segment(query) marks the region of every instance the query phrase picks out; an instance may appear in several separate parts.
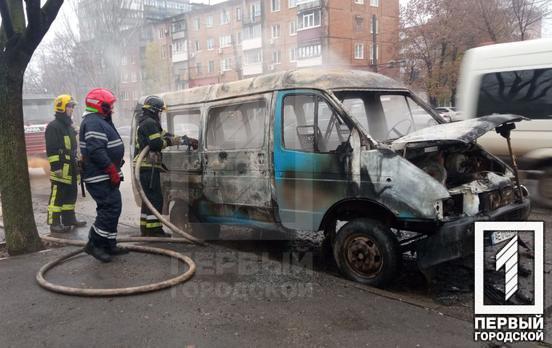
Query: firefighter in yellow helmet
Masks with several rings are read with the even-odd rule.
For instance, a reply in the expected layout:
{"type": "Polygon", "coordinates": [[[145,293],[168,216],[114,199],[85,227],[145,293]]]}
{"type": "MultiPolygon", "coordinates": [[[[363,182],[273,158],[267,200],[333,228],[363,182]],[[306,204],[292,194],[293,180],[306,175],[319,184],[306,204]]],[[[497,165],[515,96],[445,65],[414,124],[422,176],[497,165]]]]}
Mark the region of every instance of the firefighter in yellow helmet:
{"type": "Polygon", "coordinates": [[[55,119],[48,124],[45,134],[46,148],[48,159],[51,169],[50,179],[51,181],[51,193],[49,201],[47,222],[50,226],[50,232],[59,233],[69,232],[73,226],[78,227],[86,226],[86,222],[77,220],[75,214],[75,205],[77,197],[78,166],[76,132],[72,125],[72,116],[76,103],[70,95],[59,95],[54,102],[55,119]]]}

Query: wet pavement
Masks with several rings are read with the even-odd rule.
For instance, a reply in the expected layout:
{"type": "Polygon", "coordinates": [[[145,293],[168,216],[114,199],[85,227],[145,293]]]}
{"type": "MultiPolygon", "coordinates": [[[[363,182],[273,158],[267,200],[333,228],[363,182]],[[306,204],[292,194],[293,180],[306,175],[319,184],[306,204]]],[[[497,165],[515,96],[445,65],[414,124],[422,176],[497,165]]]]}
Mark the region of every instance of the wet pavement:
{"type": "MultiPolygon", "coordinates": [[[[353,283],[341,278],[331,257],[322,246],[322,234],[299,235],[295,240],[251,240],[256,232],[244,228],[224,227],[221,236],[231,240],[217,242],[205,248],[168,244],[164,246],[184,251],[196,261],[199,269],[191,282],[170,290],[144,296],[115,299],[76,299],[48,293],[34,284],[34,274],[41,264],[68,250],[64,248],[0,261],[0,279],[11,279],[0,287],[4,298],[11,298],[20,286],[29,297],[0,303],[0,313],[10,314],[8,322],[1,324],[4,332],[11,332],[32,313],[34,318],[26,324],[35,330],[37,337],[8,337],[7,346],[41,345],[40,336],[47,345],[77,343],[79,328],[93,332],[104,329],[111,333],[108,323],[121,324],[123,328],[106,336],[92,334],[91,343],[112,345],[121,342],[150,345],[161,342],[171,345],[219,345],[256,343],[267,346],[275,341],[287,344],[301,344],[331,346],[342,344],[393,346],[467,346],[473,343],[473,270],[469,262],[455,262],[438,267],[429,283],[418,270],[414,260],[405,255],[400,277],[384,291],[353,283]],[[57,324],[50,330],[41,318],[50,310],[57,324]],[[52,302],[45,309],[42,301],[52,302]],[[84,314],[92,314],[92,318],[84,318],[84,314]]],[[[50,273],[49,279],[73,286],[88,287],[104,287],[137,285],[166,278],[177,273],[183,267],[163,257],[138,254],[131,254],[110,265],[107,273],[105,267],[86,256],[81,256],[50,273]]],[[[41,234],[49,233],[45,222],[49,188],[49,180],[40,173],[32,173],[32,186],[36,220],[41,234]]],[[[121,235],[137,235],[139,211],[134,202],[128,174],[122,186],[124,205],[120,226],[121,235]]],[[[93,219],[95,206],[90,197],[82,198],[79,193],[77,212],[91,223],[93,219]]],[[[552,225],[551,210],[534,208],[530,220],[544,220],[547,227],[552,225]]],[[[551,289],[552,254],[545,252],[545,289],[551,289]]],[[[550,343],[552,292],[546,291],[545,299],[548,340],[550,343]]],[[[89,228],[82,228],[71,233],[66,237],[85,239],[89,228]]],[[[552,240],[545,235],[546,251],[552,240]]]]}

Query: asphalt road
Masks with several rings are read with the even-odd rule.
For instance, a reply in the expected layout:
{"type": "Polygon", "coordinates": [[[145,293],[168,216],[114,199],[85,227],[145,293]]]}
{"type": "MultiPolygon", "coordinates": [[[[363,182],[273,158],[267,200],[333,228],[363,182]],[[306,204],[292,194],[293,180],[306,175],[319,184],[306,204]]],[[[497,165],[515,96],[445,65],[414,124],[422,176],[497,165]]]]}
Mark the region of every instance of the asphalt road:
{"type": "MultiPolygon", "coordinates": [[[[174,289],[141,296],[109,299],[76,298],[53,294],[39,288],[34,282],[34,275],[41,265],[65,252],[67,248],[49,250],[41,253],[0,260],[0,292],[0,309],[3,319],[0,323],[0,341],[3,346],[72,346],[76,345],[155,346],[218,346],[241,345],[273,346],[277,344],[318,346],[359,345],[390,347],[477,346],[473,341],[473,273],[461,264],[446,265],[438,271],[431,283],[427,283],[411,261],[406,260],[401,276],[387,291],[377,290],[341,279],[332,262],[324,255],[320,246],[320,236],[292,241],[249,241],[246,229],[226,228],[222,234],[239,234],[243,240],[217,243],[206,248],[166,245],[171,248],[184,251],[198,263],[198,271],[191,281],[174,289]]],[[[83,255],[49,274],[51,280],[67,285],[87,287],[115,287],[141,284],[170,276],[181,270],[178,265],[164,258],[131,253],[106,267],[83,255]]],[[[37,170],[32,171],[32,186],[36,220],[41,233],[47,233],[46,210],[49,192],[49,181],[37,170]]],[[[121,234],[137,234],[139,210],[134,203],[128,172],[127,179],[122,186],[124,205],[121,223],[121,234]]],[[[76,210],[91,223],[93,218],[95,206],[90,197],[79,197],[76,210]]],[[[536,207],[530,219],[544,220],[547,226],[552,226],[552,213],[536,207]]],[[[548,252],[545,257],[545,289],[551,289],[552,254],[548,252]]],[[[86,238],[87,227],[70,234],[74,238],[86,238]]],[[[551,307],[547,308],[547,332],[552,333],[551,307]]],[[[545,305],[550,306],[552,291],[546,291],[545,305]]],[[[551,238],[544,238],[549,251],[551,238]]]]}

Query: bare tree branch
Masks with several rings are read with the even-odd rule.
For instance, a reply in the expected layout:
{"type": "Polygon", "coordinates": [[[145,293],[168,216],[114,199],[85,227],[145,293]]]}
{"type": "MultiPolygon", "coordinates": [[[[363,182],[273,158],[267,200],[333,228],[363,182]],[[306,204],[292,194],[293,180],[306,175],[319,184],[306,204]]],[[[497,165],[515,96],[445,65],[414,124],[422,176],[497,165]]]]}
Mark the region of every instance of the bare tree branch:
{"type": "Polygon", "coordinates": [[[14,35],[15,34],[13,26],[12,20],[8,6],[6,0],[0,0],[0,13],[2,20],[2,26],[6,35],[7,40],[11,39],[14,35]]]}
{"type": "Polygon", "coordinates": [[[37,28],[40,28],[40,0],[25,0],[26,6],[26,13],[28,26],[28,30],[36,35],[36,34],[40,32],[37,28]]]}

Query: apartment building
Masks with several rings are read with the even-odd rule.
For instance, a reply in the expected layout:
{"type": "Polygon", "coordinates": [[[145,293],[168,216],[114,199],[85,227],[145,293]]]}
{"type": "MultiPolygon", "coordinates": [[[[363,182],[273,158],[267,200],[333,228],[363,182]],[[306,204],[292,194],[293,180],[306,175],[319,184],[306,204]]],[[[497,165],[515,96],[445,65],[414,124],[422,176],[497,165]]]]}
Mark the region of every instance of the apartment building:
{"type": "Polygon", "coordinates": [[[398,53],[399,27],[399,0],[229,0],[215,5],[198,7],[187,13],[170,19],[172,40],[173,88],[177,89],[235,80],[270,72],[308,66],[335,66],[378,71],[393,76],[398,75],[395,67],[390,68],[398,53]]]}
{"type": "Polygon", "coordinates": [[[125,114],[131,113],[137,99],[142,95],[236,80],[271,72],[311,66],[340,67],[375,71],[395,77],[399,75],[396,67],[391,67],[398,54],[399,26],[399,0],[230,0],[214,5],[194,4],[181,14],[142,25],[137,32],[138,37],[125,43],[124,53],[121,58],[121,81],[119,90],[120,110],[125,114]]]}

